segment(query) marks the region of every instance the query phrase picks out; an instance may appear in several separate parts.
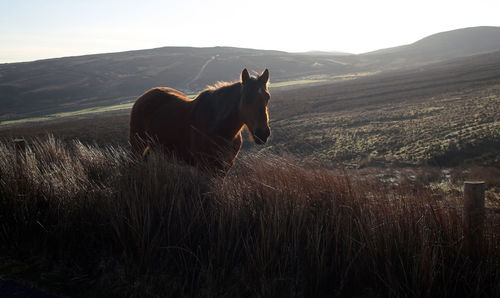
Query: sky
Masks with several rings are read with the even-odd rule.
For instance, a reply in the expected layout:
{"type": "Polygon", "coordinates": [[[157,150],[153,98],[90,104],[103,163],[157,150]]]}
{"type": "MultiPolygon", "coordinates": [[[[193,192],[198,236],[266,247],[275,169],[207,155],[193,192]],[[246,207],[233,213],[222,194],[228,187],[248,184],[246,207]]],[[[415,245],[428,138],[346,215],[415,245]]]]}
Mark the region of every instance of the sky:
{"type": "Polygon", "coordinates": [[[500,26],[500,0],[473,0],[469,1],[455,0],[382,0],[376,1],[362,0],[330,1],[308,0],[218,0],[212,1],[192,0],[140,1],[118,0],[0,0],[0,63],[28,61],[49,58],[173,46],[190,46],[199,47],[226,46],[299,52],[315,50],[348,52],[356,54],[411,43],[434,33],[475,26],[500,26]]]}

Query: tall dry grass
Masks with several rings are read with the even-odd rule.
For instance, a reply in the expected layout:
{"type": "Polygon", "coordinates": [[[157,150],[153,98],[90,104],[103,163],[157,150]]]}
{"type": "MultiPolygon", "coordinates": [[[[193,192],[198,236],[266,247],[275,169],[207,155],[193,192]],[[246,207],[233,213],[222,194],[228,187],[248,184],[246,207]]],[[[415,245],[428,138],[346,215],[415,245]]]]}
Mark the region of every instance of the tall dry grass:
{"type": "Polygon", "coordinates": [[[16,158],[14,147],[8,143],[0,143],[0,247],[3,259],[18,265],[0,266],[0,270],[19,278],[30,278],[66,294],[83,296],[180,297],[264,297],[399,296],[428,297],[475,296],[498,297],[500,292],[500,220],[492,214],[487,218],[484,242],[477,244],[481,251],[480,260],[468,258],[463,248],[460,202],[454,198],[436,199],[431,188],[414,183],[384,184],[374,177],[362,177],[350,173],[300,165],[291,158],[257,154],[243,155],[225,177],[210,177],[192,168],[166,159],[162,154],[151,154],[146,162],[130,157],[126,148],[116,147],[100,148],[79,143],[64,144],[53,138],[31,141],[24,156],[16,158]]]}

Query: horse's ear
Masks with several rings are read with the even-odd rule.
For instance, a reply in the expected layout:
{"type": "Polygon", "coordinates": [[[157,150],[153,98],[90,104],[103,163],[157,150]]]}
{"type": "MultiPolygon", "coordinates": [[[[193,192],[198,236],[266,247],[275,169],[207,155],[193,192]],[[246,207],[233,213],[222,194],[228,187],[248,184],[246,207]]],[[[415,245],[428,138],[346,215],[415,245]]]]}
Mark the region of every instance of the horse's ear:
{"type": "Polygon", "coordinates": [[[265,70],[259,78],[259,82],[260,81],[265,84],[267,84],[269,80],[269,73],[268,69],[265,69],[265,70]]]}
{"type": "Polygon", "coordinates": [[[243,84],[246,84],[248,81],[249,83],[250,77],[249,73],[246,68],[242,71],[241,78],[241,80],[243,84]]]}

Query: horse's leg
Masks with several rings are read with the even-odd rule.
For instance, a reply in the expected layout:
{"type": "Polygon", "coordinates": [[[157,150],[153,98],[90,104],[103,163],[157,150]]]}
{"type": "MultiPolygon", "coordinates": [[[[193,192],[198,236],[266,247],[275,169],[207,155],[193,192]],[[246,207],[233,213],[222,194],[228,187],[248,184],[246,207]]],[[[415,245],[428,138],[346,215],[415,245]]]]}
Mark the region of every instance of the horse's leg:
{"type": "Polygon", "coordinates": [[[234,165],[236,157],[241,149],[242,142],[242,138],[240,133],[231,143],[223,145],[224,149],[219,152],[219,157],[213,160],[213,165],[217,172],[224,176],[225,176],[232,166],[234,165]]]}

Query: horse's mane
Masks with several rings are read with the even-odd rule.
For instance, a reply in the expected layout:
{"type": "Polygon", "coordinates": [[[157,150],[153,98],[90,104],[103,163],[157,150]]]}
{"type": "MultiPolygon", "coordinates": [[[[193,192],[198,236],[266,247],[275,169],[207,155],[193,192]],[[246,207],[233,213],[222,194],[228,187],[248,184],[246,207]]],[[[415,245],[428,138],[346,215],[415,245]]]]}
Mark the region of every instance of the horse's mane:
{"type": "Polygon", "coordinates": [[[238,108],[241,91],[241,82],[237,81],[233,82],[218,82],[213,85],[209,86],[201,92],[199,94],[194,100],[197,104],[199,117],[208,118],[212,119],[210,127],[210,130],[214,130],[218,128],[220,124],[234,114],[238,108]]]}
{"type": "Polygon", "coordinates": [[[237,80],[235,81],[230,82],[222,81],[217,81],[215,84],[211,85],[207,85],[207,87],[201,92],[209,90],[210,91],[214,91],[218,89],[220,89],[224,87],[231,86],[240,82],[237,80]]]}

